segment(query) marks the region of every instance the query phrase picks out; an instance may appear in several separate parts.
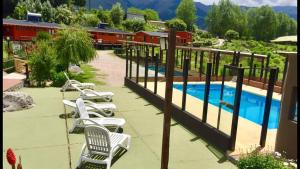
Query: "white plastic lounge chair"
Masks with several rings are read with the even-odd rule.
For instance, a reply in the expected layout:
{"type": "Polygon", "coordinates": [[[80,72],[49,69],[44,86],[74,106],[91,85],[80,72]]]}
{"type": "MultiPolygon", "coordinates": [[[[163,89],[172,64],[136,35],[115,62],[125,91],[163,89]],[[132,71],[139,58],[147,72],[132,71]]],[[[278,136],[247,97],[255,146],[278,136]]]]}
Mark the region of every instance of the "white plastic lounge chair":
{"type": "Polygon", "coordinates": [[[79,97],[76,101],[76,106],[77,110],[79,113],[80,117],[74,121],[72,128],[68,131],[71,133],[73,132],[75,128],[83,128],[90,125],[100,125],[106,127],[115,127],[115,132],[119,132],[118,131],[122,132],[123,129],[122,128],[126,122],[125,119],[121,118],[112,118],[104,117],[97,113],[93,112],[88,112],[86,109],[86,107],[82,99],[80,98],[79,97]],[[95,118],[91,118],[90,115],[93,115],[97,117],[95,118]]]}
{"type": "Polygon", "coordinates": [[[86,143],[83,145],[78,163],[77,164],[77,168],[80,168],[84,162],[87,162],[99,164],[106,164],[106,169],[110,169],[112,159],[116,153],[121,148],[128,150],[130,146],[131,140],[131,135],[110,132],[105,128],[100,126],[94,125],[92,125],[87,127],[84,130],[86,143]]]}
{"type": "Polygon", "coordinates": [[[66,83],[65,84],[62,88],[62,91],[65,91],[69,89],[69,90],[72,89],[70,90],[74,89],[74,86],[76,86],[81,89],[93,89],[95,88],[95,84],[93,83],[82,83],[76,80],[70,80],[67,74],[64,71],[64,74],[67,79],[66,83]]]}
{"type": "MultiPolygon", "coordinates": [[[[116,111],[116,105],[112,103],[95,103],[91,101],[87,100],[83,100],[86,106],[86,110],[89,111],[91,111],[102,114],[103,116],[108,117],[113,116],[115,111],[116,111]]],[[[75,113],[78,113],[79,115],[79,112],[77,112],[76,103],[70,100],[68,100],[64,99],[63,101],[64,105],[66,105],[75,109],[75,113]]]]}
{"type": "Polygon", "coordinates": [[[113,98],[114,93],[110,92],[102,92],[96,91],[89,89],[81,89],[76,86],[72,86],[80,92],[80,96],[82,99],[89,100],[95,100],[100,99],[108,102],[111,101],[112,101],[112,96],[113,98]]]}

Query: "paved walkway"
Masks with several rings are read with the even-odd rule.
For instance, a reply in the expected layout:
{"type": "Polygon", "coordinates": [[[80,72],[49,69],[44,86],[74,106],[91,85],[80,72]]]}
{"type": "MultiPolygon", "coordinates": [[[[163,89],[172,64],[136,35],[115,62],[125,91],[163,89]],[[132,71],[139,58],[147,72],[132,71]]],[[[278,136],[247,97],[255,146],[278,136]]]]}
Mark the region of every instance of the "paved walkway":
{"type": "MultiPolygon", "coordinates": [[[[74,169],[79,158],[81,148],[85,140],[83,133],[75,134],[70,134],[66,131],[72,126],[73,122],[72,118],[65,119],[61,117],[65,112],[62,102],[63,96],[68,99],[75,99],[79,96],[79,92],[68,92],[63,95],[58,88],[46,87],[48,88],[22,88],[21,91],[28,93],[33,97],[36,106],[30,109],[21,111],[3,113],[4,130],[3,133],[3,169],[10,169],[5,156],[6,150],[10,147],[14,150],[17,156],[21,154],[23,168],[60,169],[74,169]]],[[[113,103],[117,105],[118,110],[114,116],[127,119],[124,128],[124,133],[130,134],[132,138],[131,148],[113,163],[111,169],[160,169],[160,164],[162,137],[163,115],[161,111],[127,88],[120,86],[113,86],[109,84],[104,86],[97,86],[95,90],[107,91],[111,91],[115,93],[113,103]]],[[[170,154],[169,169],[181,169],[185,168],[192,169],[206,168],[211,169],[225,169],[236,168],[233,164],[225,160],[222,154],[216,150],[209,144],[193,134],[176,122],[172,121],[171,129],[170,154]]],[[[111,73],[118,77],[114,77],[107,76],[107,79],[117,82],[121,86],[124,76],[116,71],[111,73]]],[[[113,60],[120,59],[115,57],[111,58],[107,57],[105,58],[113,60]]],[[[101,67],[101,72],[106,72],[105,67],[101,67]]],[[[66,108],[66,112],[70,114],[71,109],[66,108]]],[[[124,69],[115,68],[119,71],[124,69]]],[[[121,62],[118,66],[122,67],[121,62]]]]}

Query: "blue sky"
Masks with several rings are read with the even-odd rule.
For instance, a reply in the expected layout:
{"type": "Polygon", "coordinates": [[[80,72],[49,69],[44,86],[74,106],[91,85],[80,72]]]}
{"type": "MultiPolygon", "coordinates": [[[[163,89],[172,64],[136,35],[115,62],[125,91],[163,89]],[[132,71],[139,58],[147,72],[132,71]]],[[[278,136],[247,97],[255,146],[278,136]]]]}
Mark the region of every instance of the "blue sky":
{"type": "MultiPolygon", "coordinates": [[[[297,6],[297,0],[230,0],[236,4],[246,6],[260,6],[264,5],[277,6],[297,6]]],[[[209,5],[213,4],[214,1],[216,4],[220,1],[218,0],[193,0],[199,2],[200,2],[204,4],[209,5]]]]}

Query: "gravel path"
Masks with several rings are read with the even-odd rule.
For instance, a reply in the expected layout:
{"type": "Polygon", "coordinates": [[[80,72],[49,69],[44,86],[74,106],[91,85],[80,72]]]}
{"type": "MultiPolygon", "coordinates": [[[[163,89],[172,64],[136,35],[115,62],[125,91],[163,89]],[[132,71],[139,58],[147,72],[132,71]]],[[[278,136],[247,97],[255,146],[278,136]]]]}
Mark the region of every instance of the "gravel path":
{"type": "MultiPolygon", "coordinates": [[[[113,53],[113,50],[97,50],[97,57],[91,62],[88,64],[90,65],[97,69],[103,74],[105,75],[104,80],[107,85],[114,86],[123,86],[124,82],[125,73],[126,65],[126,60],[121,58],[117,56],[113,53]]],[[[142,77],[144,76],[144,67],[140,65],[139,70],[139,76],[142,77]]],[[[134,78],[136,71],[136,65],[133,61],[132,66],[132,75],[134,78]]],[[[154,77],[154,71],[150,70],[148,70],[148,77],[154,77]]],[[[163,76],[162,74],[158,73],[158,77],[163,76]]]]}

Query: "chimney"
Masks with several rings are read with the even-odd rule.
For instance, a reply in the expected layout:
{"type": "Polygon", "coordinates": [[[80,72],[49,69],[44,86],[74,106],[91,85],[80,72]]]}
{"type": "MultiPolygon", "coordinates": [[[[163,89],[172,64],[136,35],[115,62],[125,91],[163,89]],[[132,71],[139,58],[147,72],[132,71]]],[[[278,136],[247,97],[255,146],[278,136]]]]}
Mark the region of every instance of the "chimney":
{"type": "Polygon", "coordinates": [[[27,21],[36,22],[40,22],[41,20],[41,14],[37,13],[32,13],[27,11],[27,21]]]}

